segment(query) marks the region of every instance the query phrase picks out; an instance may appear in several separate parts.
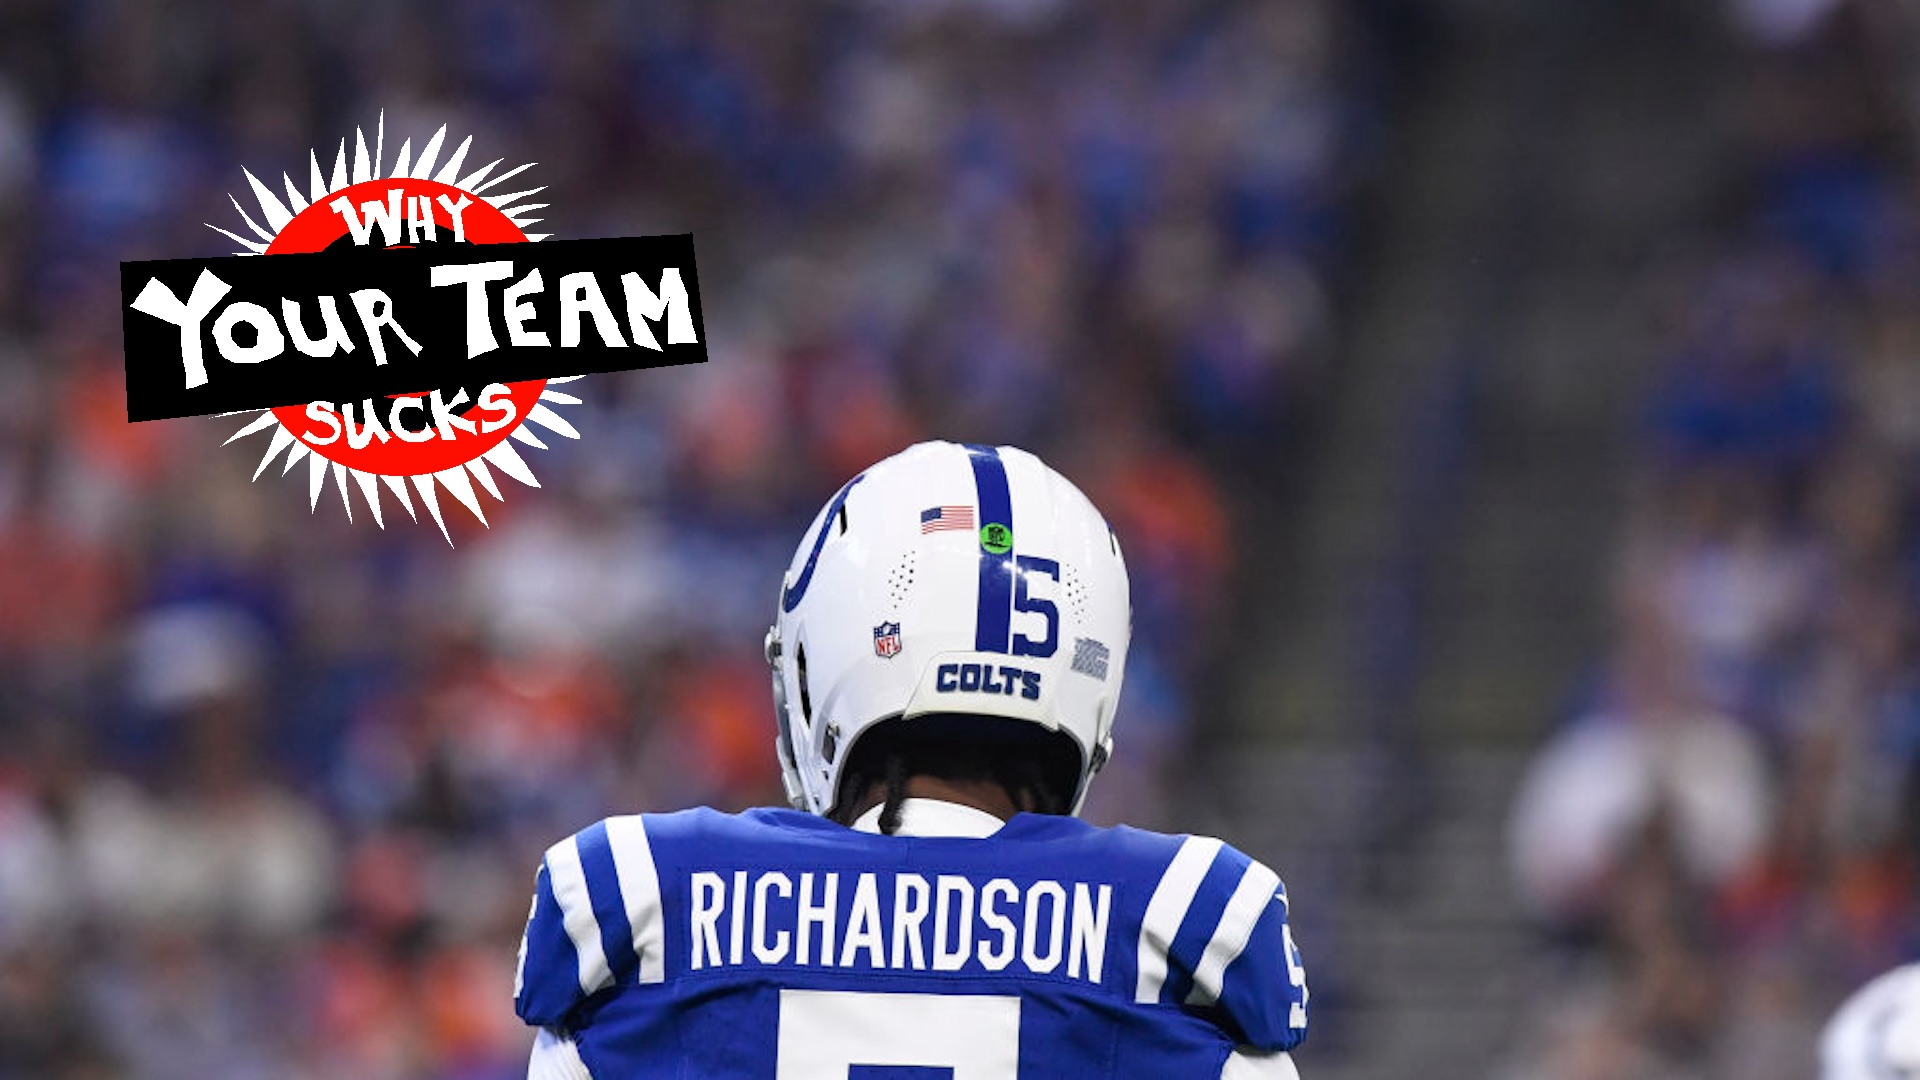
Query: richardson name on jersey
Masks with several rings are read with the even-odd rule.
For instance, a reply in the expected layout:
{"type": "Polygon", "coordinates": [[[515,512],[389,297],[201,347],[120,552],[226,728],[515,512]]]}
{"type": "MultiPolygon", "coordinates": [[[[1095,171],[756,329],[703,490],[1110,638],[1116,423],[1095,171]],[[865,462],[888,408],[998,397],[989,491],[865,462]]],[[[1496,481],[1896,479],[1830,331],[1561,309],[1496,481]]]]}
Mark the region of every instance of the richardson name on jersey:
{"type": "Polygon", "coordinates": [[[1096,983],[1101,979],[1113,886],[1041,879],[1022,885],[1001,876],[980,883],[964,875],[922,875],[917,873],[740,871],[701,871],[690,874],[690,969],[757,964],[888,970],[1056,973],[1096,983]]]}

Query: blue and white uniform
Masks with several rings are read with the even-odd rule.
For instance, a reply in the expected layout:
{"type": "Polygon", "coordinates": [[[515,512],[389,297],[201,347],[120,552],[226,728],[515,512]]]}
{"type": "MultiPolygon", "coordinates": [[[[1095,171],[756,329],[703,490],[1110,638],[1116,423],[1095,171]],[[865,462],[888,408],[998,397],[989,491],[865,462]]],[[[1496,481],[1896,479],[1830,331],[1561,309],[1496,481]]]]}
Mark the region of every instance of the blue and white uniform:
{"type": "Polygon", "coordinates": [[[851,829],[809,814],[775,809],[728,815],[709,810],[609,818],[553,846],[543,860],[516,976],[516,1011],[543,1031],[530,1074],[536,1077],[763,1077],[775,1080],[1061,1080],[1127,1077],[1294,1077],[1287,1054],[1306,1034],[1308,990],[1288,926],[1286,891],[1273,871],[1216,839],[1093,826],[1066,816],[1020,814],[1005,823],[980,811],[929,800],[907,800],[900,836],[876,835],[877,808],[851,829]]]}

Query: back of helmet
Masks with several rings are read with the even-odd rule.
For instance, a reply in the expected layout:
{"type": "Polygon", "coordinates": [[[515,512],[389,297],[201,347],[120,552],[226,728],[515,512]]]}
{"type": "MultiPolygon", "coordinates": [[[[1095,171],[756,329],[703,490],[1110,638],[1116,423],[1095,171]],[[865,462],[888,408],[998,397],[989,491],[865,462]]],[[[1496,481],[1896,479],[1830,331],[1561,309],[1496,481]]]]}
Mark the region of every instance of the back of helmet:
{"type": "Polygon", "coordinates": [[[922,443],[875,465],[843,487],[816,517],[788,569],[768,647],[781,723],[779,752],[789,796],[797,807],[821,814],[835,813],[845,762],[859,739],[878,724],[970,714],[1016,721],[1068,736],[1080,754],[1070,804],[1077,812],[1091,777],[1110,754],[1113,713],[1119,697],[1130,631],[1130,596],[1124,560],[1110,527],[1080,490],[1036,457],[1015,447],[922,443]]]}

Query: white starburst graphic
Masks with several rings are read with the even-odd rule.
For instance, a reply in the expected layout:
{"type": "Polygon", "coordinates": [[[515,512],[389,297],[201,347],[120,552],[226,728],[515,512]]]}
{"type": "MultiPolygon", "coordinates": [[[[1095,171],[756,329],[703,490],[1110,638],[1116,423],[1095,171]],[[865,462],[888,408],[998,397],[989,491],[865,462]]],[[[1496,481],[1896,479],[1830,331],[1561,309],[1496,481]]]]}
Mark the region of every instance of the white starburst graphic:
{"type": "MultiPolygon", "coordinates": [[[[301,439],[270,409],[262,411],[222,444],[271,430],[270,443],[252,477],[256,482],[274,460],[284,457],[279,474],[285,476],[303,459],[307,460],[310,512],[314,512],[330,471],[350,521],[354,515],[349,476],[358,488],[377,525],[384,530],[380,491],[383,485],[417,523],[408,481],[451,546],[452,540],[440,508],[437,489],[442,487],[486,526],[487,520],[474,489],[474,481],[496,500],[505,501],[488,464],[527,486],[540,487],[531,469],[508,440],[542,450],[548,446],[528,429],[528,421],[564,438],[579,439],[579,432],[548,405],[579,405],[582,399],[552,388],[583,376],[549,379],[533,405],[513,421],[506,438],[458,465],[435,471],[399,475],[361,470],[332,459],[301,439]]],[[[390,170],[383,171],[384,116],[382,112],[371,155],[362,128],[356,128],[350,169],[346,139],[341,139],[330,176],[323,176],[316,152],[310,150],[307,194],[303,196],[289,175],[283,173],[284,200],[249,171],[243,169],[266,227],[262,227],[235,198],[229,197],[252,239],[208,222],[209,227],[241,245],[238,255],[265,255],[276,239],[303,213],[326,214],[333,195],[355,185],[376,180],[426,180],[451,187],[500,212],[529,241],[539,242],[551,234],[526,234],[523,229],[544,219],[528,216],[549,204],[523,201],[546,189],[536,187],[495,196],[486,193],[533,166],[529,162],[493,176],[500,158],[463,176],[459,174],[474,138],[467,136],[437,173],[435,169],[447,130],[443,124],[413,158],[410,138],[402,144],[390,170]]]]}

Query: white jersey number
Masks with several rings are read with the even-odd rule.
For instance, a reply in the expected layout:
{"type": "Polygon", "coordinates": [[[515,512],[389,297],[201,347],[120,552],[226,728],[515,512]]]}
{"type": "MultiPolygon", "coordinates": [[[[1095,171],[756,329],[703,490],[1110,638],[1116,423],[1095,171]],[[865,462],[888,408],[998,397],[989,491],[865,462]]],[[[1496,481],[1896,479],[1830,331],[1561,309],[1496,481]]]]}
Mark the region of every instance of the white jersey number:
{"type": "Polygon", "coordinates": [[[951,1069],[953,1080],[1017,1080],[1021,1000],[1016,996],[956,995],[789,990],[780,992],[777,1080],[848,1080],[854,1066],[899,1066],[951,1069]]]}
{"type": "Polygon", "coordinates": [[[1290,984],[1301,990],[1301,1000],[1292,1004],[1289,1019],[1290,1028],[1303,1031],[1307,1026],[1307,1002],[1309,998],[1305,973],[1292,937],[1290,924],[1282,927],[1285,956],[1290,984]]]}

